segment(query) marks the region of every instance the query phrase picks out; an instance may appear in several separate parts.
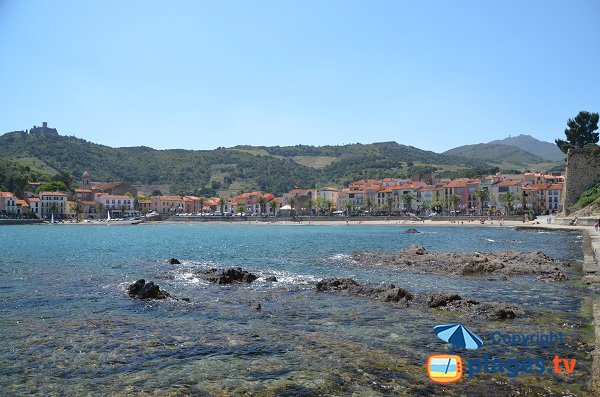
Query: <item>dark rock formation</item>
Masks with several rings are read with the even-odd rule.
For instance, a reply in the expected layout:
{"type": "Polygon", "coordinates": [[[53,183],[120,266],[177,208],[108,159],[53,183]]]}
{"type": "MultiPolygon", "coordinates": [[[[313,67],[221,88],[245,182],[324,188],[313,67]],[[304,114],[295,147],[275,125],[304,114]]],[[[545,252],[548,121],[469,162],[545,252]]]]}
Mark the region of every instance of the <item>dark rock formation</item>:
{"type": "Polygon", "coordinates": [[[412,228],[408,229],[403,233],[408,234],[415,234],[422,233],[416,229],[412,228]]]}
{"type": "Polygon", "coordinates": [[[270,276],[266,278],[265,281],[270,282],[276,282],[278,281],[276,277],[274,276],[270,276]]]}
{"type": "Polygon", "coordinates": [[[362,285],[350,278],[331,278],[319,281],[316,286],[317,290],[321,292],[332,291],[344,291],[350,294],[389,303],[401,303],[408,307],[409,303],[418,309],[435,308],[439,310],[460,312],[469,317],[494,320],[512,319],[525,313],[513,306],[495,302],[483,303],[473,300],[464,299],[457,294],[438,292],[428,295],[416,295],[402,288],[389,284],[366,284],[362,285]]]}
{"type": "Polygon", "coordinates": [[[434,293],[429,296],[428,303],[429,308],[435,308],[441,306],[446,306],[450,302],[463,299],[459,295],[455,294],[443,293],[434,293]]]}
{"type": "Polygon", "coordinates": [[[200,274],[203,278],[209,281],[216,284],[250,283],[256,280],[258,276],[242,269],[243,268],[237,267],[239,268],[221,269],[210,269],[207,271],[200,274]]]}
{"type": "Polygon", "coordinates": [[[173,265],[176,264],[181,264],[181,262],[175,258],[173,258],[168,261],[168,262],[173,265]]]}
{"type": "Polygon", "coordinates": [[[135,282],[128,287],[128,292],[129,296],[140,299],[164,299],[171,296],[165,291],[161,291],[159,286],[154,284],[153,281],[146,283],[144,279],[140,279],[135,282]]]}
{"type": "Polygon", "coordinates": [[[331,290],[346,290],[352,287],[360,286],[354,279],[348,278],[331,278],[329,279],[324,279],[318,282],[316,286],[317,290],[321,292],[331,290]]]}

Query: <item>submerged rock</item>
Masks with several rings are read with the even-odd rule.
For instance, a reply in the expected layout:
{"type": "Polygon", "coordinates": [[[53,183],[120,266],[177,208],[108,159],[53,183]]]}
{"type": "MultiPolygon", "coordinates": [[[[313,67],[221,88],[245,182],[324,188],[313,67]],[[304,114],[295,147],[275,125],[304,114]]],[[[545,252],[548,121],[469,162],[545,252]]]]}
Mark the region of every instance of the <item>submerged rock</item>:
{"type": "Polygon", "coordinates": [[[316,286],[317,290],[321,292],[331,290],[346,290],[352,287],[359,286],[359,284],[354,280],[350,278],[331,278],[329,279],[324,279],[318,282],[316,286]]]}
{"type": "Polygon", "coordinates": [[[265,281],[270,282],[278,282],[277,278],[274,276],[270,276],[266,278],[265,281]]]}
{"type": "Polygon", "coordinates": [[[404,233],[407,234],[415,234],[422,233],[416,229],[412,228],[405,230],[404,233]]]}
{"type": "Polygon", "coordinates": [[[171,296],[168,292],[160,290],[160,287],[151,281],[146,283],[144,279],[140,279],[135,282],[128,287],[128,292],[129,296],[139,299],[164,299],[171,296]]]}
{"type": "Polygon", "coordinates": [[[456,294],[442,293],[434,293],[429,296],[428,303],[429,308],[435,308],[441,306],[446,306],[450,302],[458,300],[462,300],[462,297],[456,294]]]}
{"type": "Polygon", "coordinates": [[[212,283],[219,284],[247,283],[251,283],[259,277],[254,274],[242,269],[241,266],[237,268],[223,269],[209,269],[208,271],[201,273],[201,276],[207,280],[212,283]]]}
{"type": "Polygon", "coordinates": [[[335,291],[344,291],[350,294],[390,303],[403,303],[408,307],[410,302],[415,307],[423,309],[429,308],[450,311],[460,312],[470,318],[477,318],[495,320],[511,319],[524,314],[524,312],[511,305],[495,302],[481,303],[474,300],[464,299],[460,295],[452,293],[438,292],[429,295],[421,294],[414,294],[407,290],[391,284],[366,284],[362,285],[350,278],[329,278],[318,282],[316,286],[318,292],[335,291]]]}
{"type": "Polygon", "coordinates": [[[178,259],[174,258],[171,258],[168,262],[173,265],[176,264],[181,264],[181,263],[178,259]]]}

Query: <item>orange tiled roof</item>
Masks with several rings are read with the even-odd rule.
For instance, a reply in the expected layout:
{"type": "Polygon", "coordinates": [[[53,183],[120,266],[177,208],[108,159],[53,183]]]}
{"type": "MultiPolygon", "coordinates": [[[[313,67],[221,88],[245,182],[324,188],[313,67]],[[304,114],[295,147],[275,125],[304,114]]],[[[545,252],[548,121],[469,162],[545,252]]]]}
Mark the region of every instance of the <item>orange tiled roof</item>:
{"type": "Polygon", "coordinates": [[[506,179],[508,180],[500,181],[493,185],[495,186],[502,187],[519,185],[523,182],[519,180],[506,179]]]}
{"type": "Polygon", "coordinates": [[[0,192],[0,197],[9,197],[9,198],[14,196],[13,193],[9,192],[0,192]]]}

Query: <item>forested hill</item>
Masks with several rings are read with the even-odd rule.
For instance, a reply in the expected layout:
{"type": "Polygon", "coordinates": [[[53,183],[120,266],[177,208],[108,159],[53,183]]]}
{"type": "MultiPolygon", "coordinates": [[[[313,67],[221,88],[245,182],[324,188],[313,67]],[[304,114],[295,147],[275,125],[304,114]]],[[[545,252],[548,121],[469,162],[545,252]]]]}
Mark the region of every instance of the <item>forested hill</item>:
{"type": "Polygon", "coordinates": [[[430,170],[469,174],[487,172],[491,166],[481,159],[471,159],[431,152],[393,142],[316,147],[303,145],[288,147],[257,147],[241,146],[211,150],[157,150],[147,147],[114,148],[89,142],[72,136],[17,131],[0,135],[0,159],[13,161],[35,173],[66,171],[77,179],[88,169],[97,181],[124,180],[137,185],[169,185],[172,193],[220,194],[224,196],[244,190],[257,189],[280,194],[296,186],[301,187],[332,185],[342,186],[353,180],[364,178],[408,177],[414,172],[430,170]]]}

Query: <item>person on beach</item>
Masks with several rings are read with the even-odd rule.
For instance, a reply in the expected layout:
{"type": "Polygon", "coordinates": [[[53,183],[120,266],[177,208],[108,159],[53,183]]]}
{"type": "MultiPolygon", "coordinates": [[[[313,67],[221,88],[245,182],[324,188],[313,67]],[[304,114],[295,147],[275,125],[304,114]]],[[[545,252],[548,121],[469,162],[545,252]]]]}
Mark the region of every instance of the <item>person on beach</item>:
{"type": "Polygon", "coordinates": [[[600,218],[596,220],[594,226],[596,232],[598,232],[600,227],[600,218]]]}

